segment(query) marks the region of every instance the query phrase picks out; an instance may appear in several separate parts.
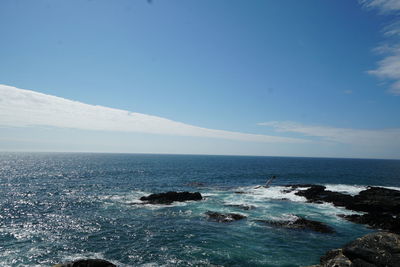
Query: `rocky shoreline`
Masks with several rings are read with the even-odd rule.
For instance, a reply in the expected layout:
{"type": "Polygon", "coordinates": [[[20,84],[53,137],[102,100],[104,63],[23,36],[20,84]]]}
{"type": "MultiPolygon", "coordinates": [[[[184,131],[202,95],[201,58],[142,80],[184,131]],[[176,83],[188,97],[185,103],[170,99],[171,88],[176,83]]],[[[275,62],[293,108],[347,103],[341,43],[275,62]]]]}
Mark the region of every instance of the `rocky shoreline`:
{"type": "MultiPolygon", "coordinates": [[[[321,185],[309,185],[309,188],[304,190],[300,190],[294,194],[305,197],[310,203],[331,203],[336,206],[359,212],[365,213],[361,215],[339,215],[343,218],[356,223],[365,224],[372,228],[376,229],[389,231],[395,233],[400,233],[400,191],[381,187],[369,187],[358,194],[354,196],[342,193],[326,190],[326,187],[321,185]]],[[[294,190],[300,187],[299,185],[289,185],[288,187],[294,190]]]]}
{"type": "MultiPolygon", "coordinates": [[[[371,228],[384,231],[368,234],[353,241],[338,249],[331,250],[321,257],[319,265],[312,265],[316,267],[378,267],[382,266],[393,267],[400,267],[400,218],[400,191],[381,187],[369,187],[355,195],[351,195],[327,190],[325,186],[312,184],[295,184],[286,186],[284,193],[290,193],[294,191],[296,195],[306,198],[308,202],[317,204],[330,203],[336,206],[359,212],[363,214],[343,215],[337,215],[354,223],[364,224],[371,228]]],[[[256,222],[275,227],[298,230],[309,230],[326,234],[330,234],[336,232],[333,228],[320,222],[298,217],[293,221],[280,221],[256,220],[256,222]]],[[[204,199],[199,192],[166,192],[143,197],[139,199],[145,204],[163,204],[168,205],[176,201],[198,201],[204,199]]],[[[54,267],[112,267],[117,266],[110,262],[98,259],[85,259],[67,263],[54,265],[54,267]]],[[[232,213],[223,214],[217,212],[209,211],[204,214],[212,221],[224,223],[245,219],[244,215],[232,213]]]]}

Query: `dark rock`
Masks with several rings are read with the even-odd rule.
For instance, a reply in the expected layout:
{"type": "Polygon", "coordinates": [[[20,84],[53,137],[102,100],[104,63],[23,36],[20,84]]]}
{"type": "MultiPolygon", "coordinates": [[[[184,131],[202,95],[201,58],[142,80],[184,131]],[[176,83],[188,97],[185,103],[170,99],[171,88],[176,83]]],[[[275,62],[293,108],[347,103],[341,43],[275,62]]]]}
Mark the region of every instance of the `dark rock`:
{"type": "Polygon", "coordinates": [[[256,208],[256,207],[252,205],[248,205],[234,204],[229,204],[224,206],[239,208],[245,210],[251,210],[256,208]]]}
{"type": "Polygon", "coordinates": [[[230,213],[225,214],[217,212],[207,211],[205,214],[211,219],[218,222],[230,222],[243,219],[247,217],[245,216],[240,214],[230,213]]]}
{"type": "Polygon", "coordinates": [[[349,258],[344,255],[342,249],[336,249],[327,252],[326,255],[321,257],[320,260],[322,266],[328,266],[345,267],[349,267],[353,266],[352,263],[349,258]]]}
{"type": "Polygon", "coordinates": [[[247,194],[247,192],[241,191],[236,191],[233,193],[238,194],[247,194]]]}
{"type": "Polygon", "coordinates": [[[322,233],[335,233],[335,230],[331,227],[321,222],[316,221],[303,218],[304,217],[298,217],[296,220],[292,221],[284,221],[262,220],[258,220],[256,221],[261,222],[267,224],[271,226],[290,229],[306,230],[310,230],[322,233]]]}
{"type": "Polygon", "coordinates": [[[381,229],[388,230],[395,233],[400,233],[400,220],[397,216],[393,216],[389,214],[379,213],[367,213],[369,214],[357,215],[359,214],[347,215],[338,215],[341,217],[346,219],[347,220],[355,223],[364,224],[376,229],[381,229]]]}
{"type": "Polygon", "coordinates": [[[353,200],[353,197],[349,195],[337,192],[326,190],[325,191],[326,187],[321,185],[314,185],[309,188],[305,190],[301,190],[295,193],[296,195],[305,197],[310,202],[316,203],[327,202],[332,203],[336,206],[341,206],[345,207],[352,204],[353,200]]]}
{"type": "Polygon", "coordinates": [[[57,264],[52,267],[116,267],[116,265],[112,264],[112,263],[105,260],[99,259],[82,259],[71,262],[69,262],[61,264],[57,264]]]}
{"type": "Polygon", "coordinates": [[[400,213],[400,191],[396,190],[378,187],[371,187],[362,191],[354,197],[354,202],[347,208],[354,210],[359,211],[379,213],[387,212],[394,213],[400,213]]]}
{"type": "Polygon", "coordinates": [[[347,220],[358,223],[366,224],[371,227],[385,230],[389,230],[393,232],[400,233],[400,219],[396,216],[400,214],[400,191],[396,190],[378,187],[370,187],[367,189],[362,191],[357,195],[353,197],[353,196],[337,192],[333,192],[325,189],[325,187],[320,185],[313,185],[305,190],[300,190],[294,194],[305,197],[309,202],[316,203],[321,203],[326,202],[352,210],[357,211],[366,212],[369,214],[361,215],[356,215],[344,216],[347,220]]]}
{"type": "Polygon", "coordinates": [[[152,194],[146,197],[146,196],[140,198],[141,201],[145,201],[150,204],[170,204],[175,201],[181,202],[185,201],[196,200],[194,201],[202,200],[202,195],[198,192],[193,193],[189,192],[172,192],[171,190],[171,192],[155,194],[152,194]]]}
{"type": "Polygon", "coordinates": [[[400,267],[400,236],[396,234],[384,232],[378,232],[376,233],[368,234],[346,245],[341,249],[332,250],[326,253],[326,255],[321,257],[321,266],[336,266],[340,267],[345,266],[351,266],[358,267],[356,266],[369,267],[379,267],[383,266],[390,267],[400,267]]]}

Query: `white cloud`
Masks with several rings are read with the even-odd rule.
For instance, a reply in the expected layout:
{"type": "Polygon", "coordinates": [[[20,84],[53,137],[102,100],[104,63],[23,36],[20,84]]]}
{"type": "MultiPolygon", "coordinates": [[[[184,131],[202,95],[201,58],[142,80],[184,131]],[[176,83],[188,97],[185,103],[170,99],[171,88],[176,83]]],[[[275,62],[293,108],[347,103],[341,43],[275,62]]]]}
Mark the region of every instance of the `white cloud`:
{"type": "Polygon", "coordinates": [[[194,137],[217,138],[244,141],[274,143],[304,143],[308,141],[303,139],[243,133],[212,129],[199,127],[159,117],[101,106],[87,104],[41,93],[33,91],[20,89],[13,87],[4,85],[0,85],[0,126],[22,127],[37,126],[47,126],[88,130],[123,132],[131,132],[194,137]]]}
{"type": "Polygon", "coordinates": [[[400,146],[400,128],[390,129],[378,129],[374,130],[364,129],[340,128],[326,126],[306,125],[294,122],[283,122],[273,121],[271,122],[267,122],[259,123],[259,125],[272,127],[276,132],[289,132],[301,134],[305,136],[318,137],[325,141],[337,143],[366,146],[400,146]]]}
{"type": "Polygon", "coordinates": [[[368,71],[369,74],[374,75],[382,79],[388,79],[394,81],[390,87],[389,92],[395,95],[400,95],[400,47],[392,48],[385,47],[387,48],[378,48],[381,50],[383,49],[387,51],[386,53],[387,55],[386,57],[378,62],[378,67],[374,70],[368,71]]]}
{"type": "Polygon", "coordinates": [[[400,1],[398,0],[360,0],[360,3],[367,7],[373,8],[377,8],[384,12],[387,12],[396,11],[400,10],[400,1]]]}
{"type": "MultiPolygon", "coordinates": [[[[376,76],[384,80],[392,81],[388,92],[394,95],[400,95],[400,46],[399,42],[400,32],[400,21],[398,20],[383,29],[384,35],[388,38],[385,43],[374,50],[384,55],[383,59],[379,61],[376,69],[368,71],[369,74],[376,76]]],[[[400,0],[361,0],[360,3],[366,7],[373,8],[380,10],[382,14],[389,13],[393,13],[399,16],[400,6],[400,0]]]]}

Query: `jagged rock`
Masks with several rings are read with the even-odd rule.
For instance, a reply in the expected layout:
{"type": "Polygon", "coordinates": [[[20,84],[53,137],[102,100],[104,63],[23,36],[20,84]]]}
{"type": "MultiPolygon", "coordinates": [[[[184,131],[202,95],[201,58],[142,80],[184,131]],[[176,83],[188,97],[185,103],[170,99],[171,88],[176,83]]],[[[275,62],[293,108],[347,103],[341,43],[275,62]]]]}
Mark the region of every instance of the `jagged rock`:
{"type": "Polygon", "coordinates": [[[400,267],[400,236],[394,233],[382,232],[369,234],[355,240],[346,245],[341,249],[332,250],[327,252],[326,255],[321,257],[320,262],[320,266],[327,267],[334,267],[332,266],[343,267],[347,266],[356,267],[400,267]]]}
{"type": "Polygon", "coordinates": [[[333,228],[321,222],[316,221],[303,218],[304,217],[299,217],[298,216],[296,220],[281,221],[267,220],[256,220],[259,222],[267,224],[271,226],[290,229],[309,230],[310,230],[322,233],[334,233],[335,231],[333,228]]]}
{"type": "Polygon", "coordinates": [[[170,204],[175,201],[181,202],[185,201],[196,200],[194,201],[202,200],[202,195],[198,192],[193,193],[189,192],[174,192],[170,191],[170,192],[156,194],[152,194],[148,196],[141,197],[140,199],[141,201],[145,201],[150,204],[170,204]]]}
{"type": "Polygon", "coordinates": [[[246,216],[239,214],[233,213],[229,213],[225,214],[217,212],[207,211],[205,214],[212,220],[219,222],[230,222],[243,219],[247,217],[246,216]]]}
{"type": "Polygon", "coordinates": [[[82,259],[71,262],[69,262],[61,264],[57,264],[52,267],[117,267],[114,264],[105,260],[99,259],[82,259]]]}

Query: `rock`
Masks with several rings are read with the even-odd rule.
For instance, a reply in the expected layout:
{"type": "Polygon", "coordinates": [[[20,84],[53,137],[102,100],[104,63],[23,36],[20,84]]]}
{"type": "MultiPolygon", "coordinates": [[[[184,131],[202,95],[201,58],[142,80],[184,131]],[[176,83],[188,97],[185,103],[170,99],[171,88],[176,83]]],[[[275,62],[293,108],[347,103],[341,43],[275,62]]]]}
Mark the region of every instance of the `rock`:
{"type": "MultiPolygon", "coordinates": [[[[361,191],[358,195],[353,196],[337,192],[328,191],[324,186],[318,185],[313,185],[305,190],[300,190],[294,194],[305,197],[309,202],[316,203],[321,203],[326,202],[352,210],[369,213],[364,215],[358,215],[342,216],[347,220],[358,223],[366,224],[374,228],[392,231],[396,233],[400,233],[400,206],[400,191],[392,189],[377,187],[369,187],[368,189],[361,191]]],[[[301,187],[302,185],[297,186],[301,187]]]]}
{"type": "Polygon", "coordinates": [[[318,203],[324,202],[328,202],[333,204],[336,206],[341,206],[346,207],[352,204],[354,200],[352,196],[345,194],[342,193],[325,190],[327,188],[324,186],[318,185],[314,185],[309,188],[305,190],[301,190],[295,193],[296,195],[306,197],[309,202],[318,203]]]}
{"type": "Polygon", "coordinates": [[[316,221],[303,218],[304,217],[299,217],[298,216],[296,220],[284,221],[262,220],[256,220],[259,222],[267,224],[276,227],[291,229],[306,230],[310,230],[321,233],[335,233],[335,230],[331,227],[321,222],[316,221]]]}
{"type": "Polygon", "coordinates": [[[234,204],[229,204],[224,206],[239,208],[240,209],[247,210],[251,210],[256,208],[256,207],[252,205],[248,205],[234,204]]]}
{"type": "Polygon", "coordinates": [[[140,198],[141,201],[145,201],[150,204],[170,204],[175,201],[181,202],[186,201],[194,200],[195,201],[202,200],[202,195],[198,192],[193,193],[189,192],[174,192],[170,191],[170,192],[156,194],[152,194],[146,197],[146,196],[140,198]]]}
{"type": "Polygon", "coordinates": [[[82,259],[71,262],[69,262],[61,264],[57,264],[52,267],[116,267],[116,265],[112,264],[112,263],[105,260],[99,259],[82,259]]]}
{"type": "Polygon", "coordinates": [[[236,191],[233,193],[238,194],[247,194],[247,192],[241,191],[236,191]]]}
{"type": "Polygon", "coordinates": [[[392,213],[400,213],[400,191],[397,190],[378,187],[371,187],[362,191],[354,197],[354,203],[348,206],[348,208],[354,210],[359,211],[379,213],[387,212],[392,213]]]}
{"type": "Polygon", "coordinates": [[[337,249],[326,252],[326,255],[321,257],[320,261],[322,265],[323,266],[327,266],[332,267],[330,266],[343,267],[351,267],[352,265],[352,263],[349,258],[348,258],[343,254],[343,250],[341,249],[337,249]]]}
{"type": "Polygon", "coordinates": [[[233,213],[229,213],[225,214],[217,212],[207,211],[205,214],[211,219],[218,222],[230,222],[243,219],[247,217],[246,216],[239,214],[233,213]]]}
{"type": "Polygon", "coordinates": [[[382,232],[378,232],[376,233],[368,234],[351,242],[340,249],[328,251],[325,256],[322,256],[320,260],[321,266],[335,266],[340,267],[344,266],[379,267],[400,267],[400,236],[394,233],[382,232]]]}
{"type": "Polygon", "coordinates": [[[369,214],[357,215],[356,214],[350,215],[338,215],[341,217],[352,222],[361,224],[365,224],[373,228],[378,229],[388,230],[395,233],[400,233],[400,219],[398,216],[394,216],[389,214],[379,213],[367,213],[369,214]]]}

